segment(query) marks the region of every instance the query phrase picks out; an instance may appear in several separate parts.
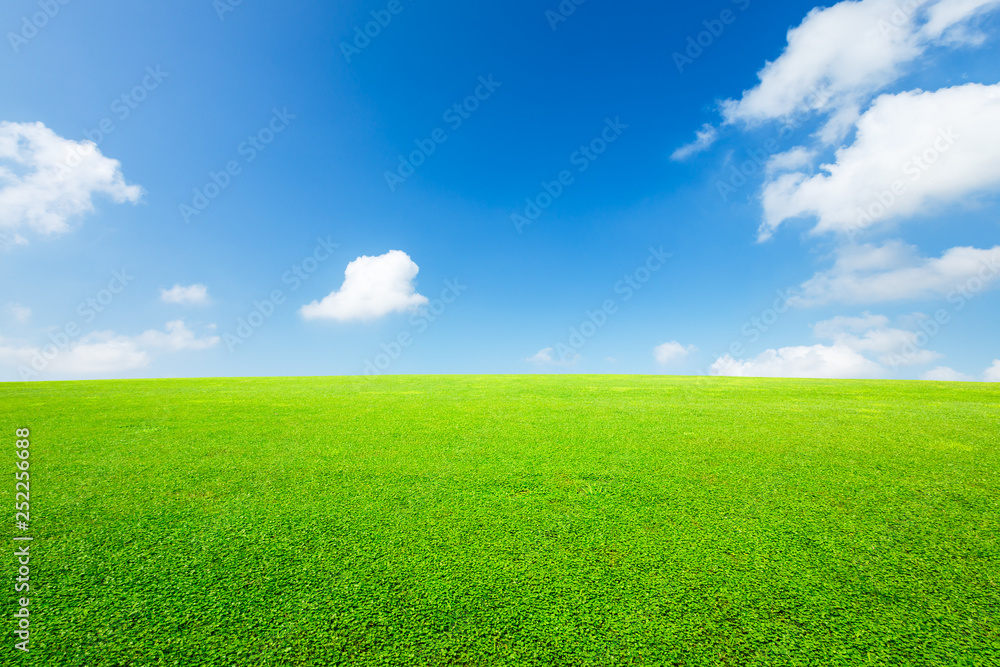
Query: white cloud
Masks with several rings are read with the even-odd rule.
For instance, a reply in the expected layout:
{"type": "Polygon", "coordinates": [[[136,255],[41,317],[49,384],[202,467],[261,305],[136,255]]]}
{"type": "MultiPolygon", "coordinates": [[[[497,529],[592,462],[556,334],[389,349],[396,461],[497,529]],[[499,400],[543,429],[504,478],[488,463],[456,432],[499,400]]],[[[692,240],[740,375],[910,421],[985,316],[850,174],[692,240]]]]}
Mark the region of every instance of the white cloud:
{"type": "MultiPolygon", "coordinates": [[[[875,356],[880,363],[893,366],[903,366],[927,364],[941,357],[939,353],[924,349],[920,344],[921,334],[917,331],[907,330],[889,327],[889,319],[884,316],[865,313],[862,317],[848,317],[840,316],[815,324],[812,329],[817,338],[833,341],[834,345],[860,353],[867,353],[875,356]]],[[[918,321],[926,318],[918,314],[913,318],[918,321]]]]}
{"type": "Polygon", "coordinates": [[[921,257],[917,248],[899,241],[889,241],[879,246],[875,245],[845,246],[838,249],[834,267],[819,273],[801,285],[799,293],[789,299],[792,306],[812,306],[830,303],[875,303],[944,296],[973,281],[977,283],[977,291],[1000,277],[1000,245],[990,249],[959,247],[948,250],[939,258],[921,257]]]}
{"type": "Polygon", "coordinates": [[[665,365],[677,362],[683,360],[691,353],[698,349],[693,345],[685,346],[676,341],[670,341],[662,344],[654,348],[654,357],[658,363],[665,365]]]}
{"type": "Polygon", "coordinates": [[[19,303],[16,302],[8,304],[8,309],[13,317],[17,322],[24,323],[28,321],[31,317],[32,313],[31,309],[19,303]]]}
{"type": "Polygon", "coordinates": [[[928,19],[922,30],[922,34],[928,38],[935,39],[943,38],[946,43],[968,43],[979,44],[983,38],[979,35],[968,31],[963,24],[972,18],[979,16],[1000,6],[1000,0],[943,0],[929,7],[928,14],[928,19]]]}
{"type": "Polygon", "coordinates": [[[800,25],[788,31],[786,48],[775,61],[767,63],[758,74],[760,84],[745,92],[739,100],[728,100],[722,105],[725,121],[753,123],[777,119],[791,120],[799,114],[818,113],[830,116],[831,126],[820,133],[823,141],[837,140],[851,124],[851,118],[876,93],[906,73],[907,67],[933,44],[959,45],[979,42],[977,38],[961,30],[971,19],[1000,4],[995,0],[940,0],[936,2],[901,3],[896,0],[842,1],[828,8],[817,7],[809,12],[800,25]]]}
{"type": "MultiPolygon", "coordinates": [[[[961,373],[950,368],[941,366],[943,367],[937,367],[921,375],[921,380],[942,381],[953,381],[976,382],[977,378],[961,373]]],[[[1000,359],[993,361],[993,365],[983,373],[981,381],[989,383],[1000,382],[1000,359]]]]}
{"type": "Polygon", "coordinates": [[[727,354],[714,362],[710,372],[715,375],[758,377],[867,378],[885,377],[893,367],[928,364],[941,357],[938,353],[922,348],[920,332],[889,327],[888,317],[866,313],[859,317],[838,317],[815,324],[813,328],[815,337],[832,342],[807,346],[796,346],[766,350],[754,359],[738,360],[727,354]]]}
{"type": "Polygon", "coordinates": [[[930,381],[935,381],[974,382],[975,378],[956,371],[950,367],[938,366],[924,373],[920,377],[921,380],[930,381]]]}
{"type": "Polygon", "coordinates": [[[539,366],[545,366],[549,365],[554,366],[570,367],[576,364],[582,358],[579,354],[572,351],[568,354],[563,353],[558,360],[552,356],[555,351],[553,347],[548,347],[541,350],[531,357],[527,358],[526,360],[539,366]]]}
{"type": "Polygon", "coordinates": [[[154,330],[149,330],[137,337],[136,341],[139,345],[151,349],[162,349],[174,351],[189,350],[202,350],[215,346],[221,339],[217,336],[211,336],[199,338],[188,328],[183,320],[177,320],[166,323],[166,332],[154,330]]]}
{"type": "Polygon", "coordinates": [[[786,347],[777,350],[771,349],[767,350],[754,359],[747,361],[737,360],[728,354],[714,362],[710,370],[711,374],[716,375],[746,377],[779,377],[860,379],[879,377],[884,370],[879,365],[853,350],[839,345],[815,345],[811,346],[786,347]]]}
{"type": "Polygon", "coordinates": [[[166,303],[186,305],[204,305],[209,303],[210,299],[206,285],[196,284],[188,286],[182,286],[178,284],[169,289],[160,288],[161,300],[166,303]]]}
{"type": "Polygon", "coordinates": [[[803,147],[797,147],[788,151],[773,155],[768,161],[766,165],[766,172],[771,175],[777,172],[785,172],[803,168],[812,164],[813,159],[816,157],[816,153],[803,147]]]}
{"type": "Polygon", "coordinates": [[[881,222],[922,213],[932,207],[956,203],[969,197],[1000,190],[1000,85],[968,84],[931,92],[916,91],[880,96],[859,120],[854,144],[837,150],[835,163],[821,166],[822,172],[811,176],[802,172],[786,173],[766,183],[762,196],[765,218],[758,233],[761,239],[767,239],[783,221],[802,216],[815,216],[818,221],[813,233],[834,232],[854,233],[881,222]]]}
{"type": "Polygon", "coordinates": [[[345,272],[345,279],[340,289],[333,292],[320,301],[315,301],[302,307],[300,312],[306,320],[327,319],[341,321],[361,320],[368,321],[393,313],[413,310],[430,302],[425,296],[416,293],[413,281],[420,269],[405,252],[392,250],[380,256],[362,256],[349,263],[345,272]]]}
{"type": "Polygon", "coordinates": [[[133,337],[116,334],[112,331],[94,332],[87,334],[76,340],[66,340],[61,347],[49,344],[40,347],[28,345],[14,346],[0,341],[0,364],[15,367],[23,379],[31,379],[40,374],[74,377],[103,377],[146,368],[157,354],[189,350],[203,350],[217,345],[221,339],[217,336],[198,337],[180,320],[166,323],[166,331],[150,330],[133,337]]]}
{"type": "Polygon", "coordinates": [[[813,324],[813,331],[816,336],[822,339],[831,339],[838,335],[846,333],[851,334],[863,333],[872,330],[880,330],[886,328],[889,323],[889,318],[883,315],[874,315],[867,312],[858,317],[845,316],[839,316],[813,324]]]}
{"type": "MultiPolygon", "coordinates": [[[[89,141],[77,142],[60,137],[42,123],[22,123],[0,122],[0,228],[12,231],[25,228],[47,235],[62,233],[69,229],[68,220],[94,210],[93,196],[99,194],[107,195],[116,203],[137,202],[143,193],[139,186],[126,184],[118,161],[103,156],[94,143],[89,141]]],[[[24,239],[18,235],[14,241],[23,243],[24,239]]]]}
{"type": "Polygon", "coordinates": [[[145,368],[151,363],[151,357],[149,352],[140,348],[136,340],[123,336],[117,336],[110,332],[102,332],[86,336],[68,350],[55,358],[47,369],[52,372],[73,375],[106,375],[145,368]]]}
{"type": "Polygon", "coordinates": [[[704,124],[702,128],[696,132],[696,140],[677,149],[671,154],[671,160],[676,161],[682,161],[709,148],[716,141],[718,134],[716,128],[709,124],[704,124]]]}

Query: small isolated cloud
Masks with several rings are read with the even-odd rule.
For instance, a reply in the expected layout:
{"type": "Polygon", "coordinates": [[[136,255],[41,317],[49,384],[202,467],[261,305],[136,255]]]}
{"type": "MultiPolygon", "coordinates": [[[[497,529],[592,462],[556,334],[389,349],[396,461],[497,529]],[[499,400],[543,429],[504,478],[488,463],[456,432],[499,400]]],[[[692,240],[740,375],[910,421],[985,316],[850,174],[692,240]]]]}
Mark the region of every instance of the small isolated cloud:
{"type": "Polygon", "coordinates": [[[761,197],[765,216],[758,233],[761,240],[768,239],[784,221],[808,215],[817,219],[813,234],[832,232],[853,234],[877,224],[926,212],[930,208],[964,203],[969,197],[996,192],[1000,184],[1000,85],[965,84],[932,92],[914,91],[879,97],[858,121],[854,144],[838,149],[834,163],[821,165],[820,173],[786,172],[766,183],[761,197]]]}
{"type": "MultiPolygon", "coordinates": [[[[118,161],[103,156],[94,143],[89,141],[78,142],[60,137],[42,123],[22,123],[0,122],[0,231],[8,230],[14,233],[25,228],[44,235],[60,234],[68,230],[70,220],[94,210],[93,195],[105,195],[116,203],[137,202],[143,193],[140,186],[126,184],[118,161]]],[[[14,242],[23,243],[24,239],[17,234],[14,242]]]]}
{"type": "Polygon", "coordinates": [[[920,376],[920,380],[931,381],[974,382],[975,378],[956,371],[950,367],[938,366],[924,373],[920,376]]]}
{"type": "Polygon", "coordinates": [[[728,354],[716,360],[709,371],[714,375],[755,377],[854,378],[859,379],[885,377],[891,367],[928,364],[940,358],[940,354],[922,347],[921,332],[890,327],[888,317],[866,313],[859,317],[838,317],[815,324],[813,330],[816,337],[829,343],[767,350],[754,359],[739,361],[728,354]]]}
{"type": "Polygon", "coordinates": [[[570,367],[576,364],[581,358],[579,354],[572,351],[560,354],[558,359],[553,356],[556,350],[550,346],[541,350],[531,357],[527,358],[528,361],[539,366],[551,366],[570,367]]]}
{"type": "Polygon", "coordinates": [[[1000,382],[1000,359],[994,361],[991,367],[984,372],[984,381],[989,382],[1000,382]]]}
{"type": "Polygon", "coordinates": [[[219,336],[198,337],[180,320],[166,323],[166,331],[149,330],[137,336],[117,335],[113,331],[91,332],[74,341],[66,341],[61,346],[47,345],[40,347],[29,345],[15,346],[0,339],[0,364],[16,367],[22,379],[32,379],[42,373],[59,376],[78,377],[106,377],[148,367],[157,354],[190,350],[204,350],[219,344],[219,336]]]}
{"type": "Polygon", "coordinates": [[[17,302],[8,304],[8,309],[14,319],[20,323],[24,323],[30,320],[32,312],[31,309],[17,302]]]}
{"type": "Polygon", "coordinates": [[[169,289],[160,288],[161,300],[166,303],[185,305],[204,305],[209,303],[210,299],[206,285],[200,284],[195,284],[188,286],[184,286],[177,284],[169,289]]]}
{"type": "Polygon", "coordinates": [[[922,258],[917,248],[899,241],[888,241],[881,245],[849,245],[838,248],[834,265],[831,269],[819,273],[801,285],[799,293],[789,299],[792,306],[813,306],[831,303],[847,303],[866,304],[946,296],[962,286],[975,282],[977,290],[990,285],[1000,277],[1000,245],[990,249],[959,247],[948,250],[939,258],[922,258]]]}
{"type": "Polygon", "coordinates": [[[676,341],[672,341],[661,344],[655,347],[653,353],[657,362],[662,365],[666,365],[681,361],[686,358],[689,354],[698,350],[694,345],[685,346],[676,341]]]}
{"type": "Polygon", "coordinates": [[[345,279],[341,287],[321,300],[303,306],[299,311],[305,320],[368,321],[396,312],[414,310],[429,303],[427,297],[416,293],[414,284],[419,268],[406,253],[398,250],[392,250],[380,256],[362,256],[349,263],[345,271],[345,279]]]}
{"type": "Polygon", "coordinates": [[[702,128],[696,132],[696,140],[677,149],[671,154],[671,160],[676,161],[682,161],[709,148],[717,139],[718,133],[715,127],[710,124],[704,124],[702,128]]]}

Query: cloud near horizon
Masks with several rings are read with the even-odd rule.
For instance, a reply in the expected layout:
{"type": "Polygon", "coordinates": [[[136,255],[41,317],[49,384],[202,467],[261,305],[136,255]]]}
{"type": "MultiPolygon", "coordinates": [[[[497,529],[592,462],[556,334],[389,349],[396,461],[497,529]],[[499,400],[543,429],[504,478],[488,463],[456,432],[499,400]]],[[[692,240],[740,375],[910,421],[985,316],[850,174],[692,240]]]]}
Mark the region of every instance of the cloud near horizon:
{"type": "Polygon", "coordinates": [[[573,367],[582,357],[573,350],[567,356],[564,351],[565,358],[556,359],[553,355],[556,350],[552,347],[548,347],[541,350],[534,355],[525,360],[540,366],[573,367]]]}
{"type": "Polygon", "coordinates": [[[767,350],[751,360],[738,360],[727,354],[717,359],[711,367],[710,374],[724,376],[850,379],[870,379],[887,377],[893,367],[928,364],[941,357],[940,353],[925,349],[921,343],[921,332],[890,327],[888,317],[866,313],[859,317],[838,316],[815,324],[812,329],[817,338],[833,342],[808,346],[794,346],[767,350]]]}
{"type": "Polygon", "coordinates": [[[927,381],[975,382],[979,381],[989,383],[1000,382],[1000,359],[996,359],[993,363],[982,375],[981,379],[959,372],[949,367],[940,366],[928,371],[921,375],[920,379],[927,381]]]}
{"type": "Polygon", "coordinates": [[[657,346],[653,349],[654,357],[659,364],[663,365],[667,365],[681,361],[686,358],[690,354],[697,351],[697,347],[693,345],[684,345],[676,341],[670,341],[657,346]]]}
{"type": "Polygon", "coordinates": [[[118,335],[111,331],[92,332],[61,346],[49,344],[40,347],[29,345],[15,346],[0,339],[0,363],[16,367],[22,379],[28,379],[37,375],[79,377],[102,377],[118,373],[143,369],[150,365],[157,354],[190,350],[206,350],[218,344],[221,338],[213,335],[199,338],[187,326],[182,319],[166,323],[166,331],[148,330],[137,336],[118,335]]]}

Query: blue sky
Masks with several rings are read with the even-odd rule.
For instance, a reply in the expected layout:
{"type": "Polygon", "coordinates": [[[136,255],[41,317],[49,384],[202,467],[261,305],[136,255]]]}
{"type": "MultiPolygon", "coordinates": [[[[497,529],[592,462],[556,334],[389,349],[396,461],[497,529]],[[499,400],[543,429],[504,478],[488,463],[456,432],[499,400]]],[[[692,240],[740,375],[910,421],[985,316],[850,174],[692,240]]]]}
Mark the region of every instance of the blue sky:
{"type": "Polygon", "coordinates": [[[0,10],[0,83],[0,345],[0,379],[446,373],[642,373],[1000,380],[998,320],[1000,145],[1000,3],[993,0],[654,3],[550,2],[419,3],[411,0],[283,5],[207,0],[139,4],[13,1],[0,10]]]}

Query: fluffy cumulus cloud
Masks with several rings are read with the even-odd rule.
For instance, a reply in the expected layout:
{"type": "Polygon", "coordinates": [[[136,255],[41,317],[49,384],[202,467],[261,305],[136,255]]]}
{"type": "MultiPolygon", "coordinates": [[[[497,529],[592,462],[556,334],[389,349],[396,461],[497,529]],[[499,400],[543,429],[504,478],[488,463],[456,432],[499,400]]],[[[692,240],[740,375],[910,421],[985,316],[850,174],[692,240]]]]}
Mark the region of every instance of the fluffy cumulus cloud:
{"type": "Polygon", "coordinates": [[[915,91],[879,97],[858,121],[854,143],[837,151],[834,163],[822,165],[820,174],[796,171],[779,174],[766,184],[762,196],[764,218],[758,235],[766,240],[785,220],[812,215],[818,220],[813,233],[840,232],[852,235],[878,223],[922,213],[984,193],[994,193],[1000,186],[1000,85],[968,84],[931,92],[915,91]]]}
{"type": "Polygon", "coordinates": [[[204,305],[209,303],[210,299],[206,285],[196,284],[188,286],[184,286],[177,284],[169,289],[160,288],[161,300],[166,303],[185,305],[204,305]]]}
{"type": "Polygon", "coordinates": [[[111,331],[89,333],[73,341],[63,335],[57,336],[44,346],[17,345],[0,339],[0,364],[12,367],[23,380],[37,379],[43,376],[82,377],[106,377],[147,368],[158,354],[188,350],[204,350],[218,345],[220,338],[213,335],[199,337],[181,320],[166,323],[166,331],[148,330],[137,336],[118,335],[111,331]]]}
{"type": "Polygon", "coordinates": [[[963,288],[979,291],[995,282],[1000,275],[1000,245],[990,249],[978,249],[971,247],[958,247],[948,250],[940,257],[921,257],[917,248],[899,241],[891,241],[878,245],[848,245],[838,249],[834,266],[802,284],[797,294],[788,300],[792,306],[811,306],[834,303],[867,304],[905,300],[945,297],[963,288]]]}
{"type": "Polygon", "coordinates": [[[984,380],[987,382],[1000,382],[1000,359],[994,361],[991,367],[987,369],[984,375],[984,380]]]}
{"type": "Polygon", "coordinates": [[[941,355],[925,348],[929,338],[919,327],[913,330],[890,327],[886,316],[866,314],[859,317],[838,317],[817,323],[813,328],[816,338],[829,342],[808,346],[796,346],[766,350],[754,359],[738,360],[729,355],[718,358],[709,371],[715,375],[755,377],[858,378],[875,378],[888,376],[890,370],[903,366],[924,365],[939,359],[941,355]]]}
{"type": "Polygon", "coordinates": [[[92,141],[78,142],[60,137],[42,123],[22,123],[0,122],[0,232],[7,231],[15,235],[14,242],[25,242],[19,231],[26,229],[45,235],[59,234],[68,230],[70,220],[94,210],[94,195],[104,195],[116,203],[137,202],[143,193],[139,186],[126,184],[119,162],[103,156],[92,141]]]}
{"type": "Polygon", "coordinates": [[[362,256],[349,263],[345,272],[345,280],[340,288],[319,301],[315,301],[302,307],[300,313],[306,320],[370,321],[392,313],[413,310],[429,303],[426,297],[417,293],[414,284],[419,268],[407,254],[398,250],[392,250],[380,256],[362,256]]]}
{"type": "Polygon", "coordinates": [[[710,124],[705,124],[701,129],[696,132],[696,140],[677,149],[671,154],[671,159],[675,161],[682,161],[709,148],[716,140],[719,132],[710,124]]]}
{"type": "Polygon", "coordinates": [[[667,365],[679,362],[687,358],[689,354],[698,349],[693,345],[686,346],[676,341],[670,341],[657,346],[653,349],[654,357],[659,364],[663,365],[667,365]]]}
{"type": "MultiPolygon", "coordinates": [[[[879,363],[892,367],[928,364],[941,357],[939,353],[924,348],[929,338],[918,324],[911,329],[896,328],[889,326],[889,319],[881,315],[872,315],[867,313],[860,317],[850,317],[840,316],[815,324],[813,330],[816,338],[832,341],[834,346],[848,349],[875,357],[879,363]]],[[[911,320],[917,323],[928,319],[916,313],[911,320]]]]}
{"type": "Polygon", "coordinates": [[[868,99],[906,73],[908,66],[934,44],[960,45],[978,43],[982,39],[968,29],[975,19],[998,6],[998,0],[862,0],[858,2],[847,0],[829,7],[812,9],[799,26],[788,31],[786,48],[775,61],[767,63],[759,73],[759,85],[743,93],[741,99],[724,102],[723,113],[726,122],[754,123],[777,119],[790,120],[801,114],[818,113],[829,117],[828,127],[819,134],[825,140],[836,140],[848,129],[868,99]]]}
{"type": "Polygon", "coordinates": [[[711,367],[711,373],[715,375],[749,377],[838,378],[872,378],[881,376],[883,369],[876,363],[866,358],[858,352],[842,346],[832,345],[786,347],[777,350],[771,349],[767,350],[754,359],[746,361],[733,359],[729,354],[717,360],[711,367]]]}

